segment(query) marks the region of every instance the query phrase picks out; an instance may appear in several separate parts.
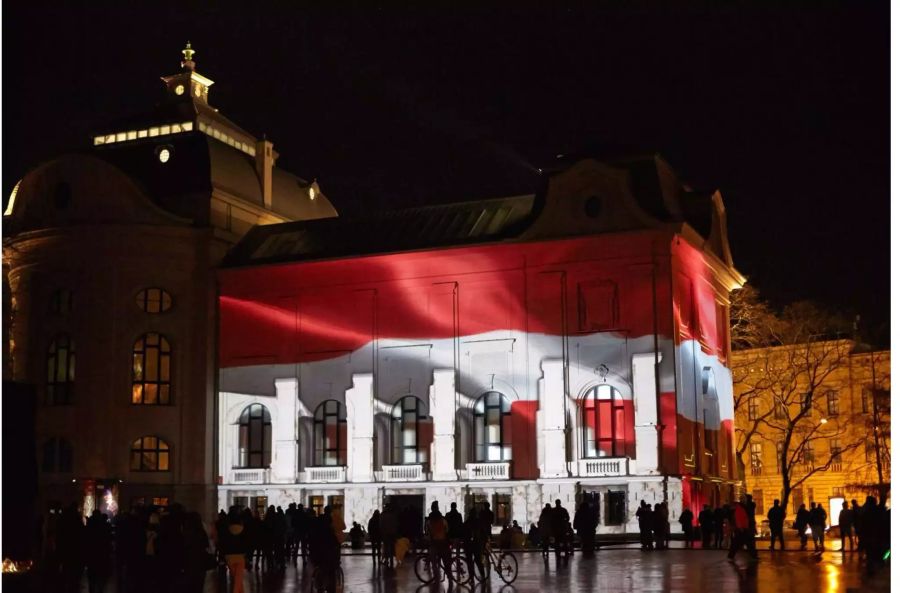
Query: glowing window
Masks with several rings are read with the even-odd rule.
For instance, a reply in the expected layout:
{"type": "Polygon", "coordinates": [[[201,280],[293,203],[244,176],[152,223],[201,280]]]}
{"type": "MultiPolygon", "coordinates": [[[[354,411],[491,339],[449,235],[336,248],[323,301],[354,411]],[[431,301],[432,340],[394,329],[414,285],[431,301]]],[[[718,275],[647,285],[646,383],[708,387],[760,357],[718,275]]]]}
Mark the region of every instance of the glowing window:
{"type": "Polygon", "coordinates": [[[159,135],[161,130],[157,127],[150,127],[148,133],[149,131],[149,137],[155,137],[159,135]]]}
{"type": "Polygon", "coordinates": [[[837,391],[830,391],[826,393],[827,399],[827,412],[829,416],[837,416],[839,413],[839,399],[837,391]]]}
{"type": "Polygon", "coordinates": [[[141,130],[140,129],[137,133],[138,138],[146,138],[148,135],[148,131],[145,129],[141,130]]]}
{"type": "Polygon", "coordinates": [[[171,154],[169,148],[161,148],[158,153],[158,158],[161,163],[166,163],[170,160],[171,154]]]}
{"type": "Polygon", "coordinates": [[[68,335],[63,334],[56,337],[49,346],[47,356],[47,387],[46,400],[49,405],[61,405],[72,404],[74,397],[75,367],[76,360],[75,355],[75,345],[68,335]]]}
{"type": "Polygon", "coordinates": [[[15,202],[19,188],[21,183],[21,179],[14,187],[10,195],[8,203],[6,208],[4,212],[4,216],[8,216],[12,214],[15,202]]]}
{"type": "Polygon", "coordinates": [[[137,131],[128,131],[127,134],[127,139],[129,140],[133,140],[137,138],[137,131]]]}
{"type": "Polygon", "coordinates": [[[757,476],[762,474],[763,463],[762,458],[762,444],[758,442],[751,443],[750,458],[752,475],[757,476]]]}
{"type": "Polygon", "coordinates": [[[428,417],[425,412],[425,404],[418,398],[412,395],[404,397],[393,406],[392,413],[392,427],[391,434],[393,454],[393,464],[417,464],[426,462],[426,452],[423,446],[427,444],[423,430],[427,424],[428,417]]]}
{"type": "Polygon", "coordinates": [[[511,436],[511,414],[510,403],[507,397],[500,392],[492,391],[484,394],[476,401],[473,415],[475,430],[475,444],[476,462],[508,461],[512,459],[511,436]]]}
{"type": "Polygon", "coordinates": [[[148,333],[140,337],[134,344],[132,360],[132,403],[139,405],[170,405],[171,401],[172,390],[171,383],[171,349],[168,340],[163,336],[157,333],[148,333]]]}
{"type": "Polygon", "coordinates": [[[102,136],[95,136],[93,140],[95,146],[100,145],[104,143],[104,137],[102,136]]]}
{"type": "Polygon", "coordinates": [[[748,419],[752,421],[753,420],[757,420],[759,417],[759,398],[756,396],[751,396],[748,401],[748,419]]]}
{"type": "Polygon", "coordinates": [[[171,129],[171,133],[180,133],[182,130],[180,124],[172,124],[171,129]]]}
{"type": "Polygon", "coordinates": [[[116,139],[114,134],[110,134],[105,137],[105,143],[112,143],[116,142],[116,139]]]}
{"type": "Polygon", "coordinates": [[[160,134],[162,135],[166,135],[171,133],[171,126],[169,125],[162,125],[164,126],[160,126],[160,134]]]}
{"type": "Polygon", "coordinates": [[[193,129],[193,122],[189,121],[181,124],[183,130],[186,131],[192,131],[193,129]]]}
{"type": "Polygon", "coordinates": [[[238,422],[239,434],[238,467],[245,468],[268,468],[271,462],[271,450],[272,430],[271,417],[267,408],[260,404],[251,404],[244,409],[238,422]]]}
{"type": "Polygon", "coordinates": [[[120,132],[115,134],[116,142],[118,142],[125,141],[127,136],[125,132],[120,132]]]}
{"type": "Polygon", "coordinates": [[[132,444],[130,454],[130,467],[131,471],[170,471],[170,449],[168,444],[163,440],[154,436],[145,436],[135,440],[132,444]]]}
{"type": "Polygon", "coordinates": [[[327,400],[317,407],[314,417],[314,446],[315,450],[314,463],[318,466],[339,466],[345,464],[346,452],[346,417],[343,404],[335,400],[327,400]]]}
{"type": "Polygon", "coordinates": [[[68,473],[72,471],[73,459],[72,445],[69,441],[63,438],[53,437],[44,442],[42,453],[42,471],[46,473],[68,473]]]}
{"type": "Polygon", "coordinates": [[[582,401],[582,419],[583,453],[585,458],[592,458],[612,456],[617,457],[626,455],[625,405],[621,394],[615,389],[608,385],[598,385],[587,392],[582,401]]]}
{"type": "Polygon", "coordinates": [[[162,288],[148,288],[140,291],[136,296],[136,302],[139,308],[145,312],[154,314],[168,311],[172,305],[172,299],[170,294],[162,288]]]}

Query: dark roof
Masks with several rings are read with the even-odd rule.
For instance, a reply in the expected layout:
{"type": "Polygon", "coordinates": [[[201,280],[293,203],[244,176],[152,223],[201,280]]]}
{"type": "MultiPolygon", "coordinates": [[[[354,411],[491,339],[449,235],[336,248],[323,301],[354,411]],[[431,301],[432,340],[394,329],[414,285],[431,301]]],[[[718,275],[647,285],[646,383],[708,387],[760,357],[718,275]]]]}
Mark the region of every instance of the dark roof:
{"type": "Polygon", "coordinates": [[[521,196],[370,213],[364,216],[331,218],[254,227],[233,249],[224,260],[224,266],[234,266],[343,257],[414,250],[454,245],[462,245],[514,238],[527,224],[535,204],[534,195],[521,196]]]}

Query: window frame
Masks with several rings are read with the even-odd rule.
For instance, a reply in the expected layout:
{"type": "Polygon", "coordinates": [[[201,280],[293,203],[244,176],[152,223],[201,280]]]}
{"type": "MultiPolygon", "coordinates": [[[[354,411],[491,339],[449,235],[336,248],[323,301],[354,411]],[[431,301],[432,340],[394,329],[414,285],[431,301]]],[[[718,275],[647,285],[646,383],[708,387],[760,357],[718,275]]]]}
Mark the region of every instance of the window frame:
{"type": "Polygon", "coordinates": [[[628,457],[628,446],[625,422],[625,400],[620,391],[609,384],[598,384],[586,391],[581,400],[582,459],[596,459],[610,457],[628,457]],[[604,408],[608,408],[609,420],[609,438],[602,437],[598,427],[602,426],[601,421],[604,408]],[[595,434],[592,438],[588,433],[589,427],[588,414],[593,414],[595,434]],[[606,455],[600,455],[603,443],[608,443],[610,453],[606,455]],[[609,398],[599,398],[601,388],[605,388],[609,393],[609,398]],[[589,411],[588,406],[589,401],[593,401],[593,407],[589,411]],[[621,414],[622,427],[620,427],[618,418],[621,414]],[[593,453],[589,448],[589,444],[593,444],[593,453]],[[601,402],[610,402],[604,405],[597,405],[601,402]],[[621,432],[621,438],[616,437],[621,432]]]}
{"type": "Polygon", "coordinates": [[[132,442],[130,451],[129,466],[131,472],[140,472],[163,473],[172,471],[171,464],[171,448],[166,440],[154,435],[143,435],[132,442]],[[155,455],[155,463],[149,463],[144,455],[149,454],[155,455]],[[163,456],[165,457],[165,468],[161,468],[163,456]],[[147,439],[151,439],[148,444],[147,439]]]}
{"type": "Polygon", "coordinates": [[[238,428],[237,451],[237,462],[234,468],[241,469],[265,469],[271,466],[272,446],[272,425],[271,414],[265,405],[256,402],[249,404],[243,408],[236,424],[238,428]],[[258,442],[261,448],[253,448],[254,442],[258,442]],[[254,456],[259,456],[259,461],[254,463],[254,456]],[[259,438],[255,439],[257,431],[261,431],[259,438]]]}
{"type": "Polygon", "coordinates": [[[483,393],[476,401],[473,407],[473,435],[475,458],[476,463],[489,463],[508,462],[512,460],[511,430],[511,400],[503,392],[492,390],[483,393]],[[497,427],[497,439],[488,439],[493,426],[497,427]],[[499,459],[491,459],[493,451],[500,451],[499,459]],[[496,410],[497,422],[490,420],[496,410]],[[509,431],[506,427],[507,420],[510,424],[509,431]],[[491,403],[491,399],[496,399],[496,403],[491,403]]]}
{"type": "Polygon", "coordinates": [[[138,337],[133,343],[131,368],[132,380],[132,386],[131,405],[148,405],[169,406],[174,405],[172,380],[173,370],[173,356],[171,344],[166,336],[158,332],[147,332],[138,337]],[[156,379],[147,379],[148,360],[151,356],[155,356],[156,379]],[[155,387],[155,401],[150,401],[147,395],[149,387],[155,387]],[[148,339],[155,335],[157,339],[156,344],[148,343],[148,339]],[[136,366],[140,356],[140,371],[136,366]],[[166,378],[162,377],[166,369],[166,378]]]}
{"type": "Polygon", "coordinates": [[[144,288],[138,291],[135,296],[136,305],[145,313],[150,314],[161,314],[169,312],[174,307],[174,300],[169,292],[160,287],[154,286],[144,288]],[[151,300],[152,294],[157,294],[159,300],[151,300]],[[151,310],[151,304],[154,304],[157,310],[151,310]]]}
{"type": "Polygon", "coordinates": [[[75,342],[68,333],[59,333],[52,339],[47,349],[46,360],[46,395],[45,400],[48,405],[70,405],[74,403],[75,376],[76,366],[76,353],[75,342]],[[60,381],[59,376],[60,371],[64,371],[64,379],[60,381]],[[64,359],[64,365],[60,366],[61,351],[64,359]]]}
{"type": "Polygon", "coordinates": [[[750,442],[750,458],[751,474],[755,476],[761,475],[763,472],[763,460],[762,443],[758,441],[750,442]]]}
{"type": "Polygon", "coordinates": [[[420,450],[422,438],[421,432],[423,424],[428,418],[423,400],[412,394],[403,397],[394,404],[391,411],[391,457],[393,465],[410,465],[425,464],[427,452],[420,450]],[[404,444],[404,427],[409,417],[413,420],[414,431],[413,444],[409,445],[404,444]],[[406,454],[409,450],[413,452],[414,461],[406,461],[406,454]],[[413,407],[406,407],[412,402],[413,407]]]}
{"type": "Polygon", "coordinates": [[[839,395],[837,391],[833,390],[829,390],[826,394],[826,399],[827,413],[829,417],[834,417],[838,416],[840,412],[839,407],[839,395]]]}
{"type": "Polygon", "coordinates": [[[749,398],[748,403],[748,420],[753,421],[757,420],[759,417],[759,397],[754,395],[749,398]]]}
{"type": "Polygon", "coordinates": [[[344,439],[346,439],[346,412],[345,407],[339,400],[329,399],[320,403],[315,410],[313,418],[313,467],[340,467],[346,465],[346,440],[341,448],[341,440],[342,424],[343,428],[344,439]],[[329,447],[327,426],[335,426],[334,445],[329,447]],[[329,404],[333,404],[337,407],[329,410],[329,404]]]}

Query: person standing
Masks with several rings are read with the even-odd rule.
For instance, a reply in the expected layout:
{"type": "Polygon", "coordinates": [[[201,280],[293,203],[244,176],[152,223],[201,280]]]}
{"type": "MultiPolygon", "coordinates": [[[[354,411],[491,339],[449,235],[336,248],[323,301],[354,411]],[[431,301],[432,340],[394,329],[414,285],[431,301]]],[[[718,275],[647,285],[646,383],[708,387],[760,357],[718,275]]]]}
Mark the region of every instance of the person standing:
{"type": "Polygon", "coordinates": [[[661,550],[666,547],[667,523],[667,517],[663,508],[659,502],[653,505],[652,517],[653,539],[657,550],[661,550]]]}
{"type": "Polygon", "coordinates": [[[370,542],[373,564],[377,566],[381,557],[382,538],[381,531],[381,513],[377,508],[374,512],[367,525],[367,529],[370,542]]]}
{"type": "Polygon", "coordinates": [[[394,511],[393,504],[388,503],[385,507],[380,519],[381,535],[383,540],[384,548],[383,560],[388,567],[393,568],[395,555],[395,547],[398,534],[399,522],[396,512],[394,511]]]}
{"type": "Polygon", "coordinates": [[[538,529],[542,551],[542,555],[545,559],[549,557],[549,549],[552,537],[552,521],[553,523],[552,514],[553,512],[550,504],[546,503],[540,514],[538,522],[538,529]]]}
{"type": "Polygon", "coordinates": [[[862,551],[860,536],[860,529],[861,509],[856,499],[852,499],[851,501],[852,525],[853,534],[855,539],[856,547],[857,551],[862,551]]]}
{"type": "Polygon", "coordinates": [[[570,520],[568,511],[561,505],[561,499],[555,499],[555,506],[552,510],[552,530],[555,543],[555,554],[558,561],[560,557],[561,551],[565,541],[567,528],[570,520]]]}
{"type": "Polygon", "coordinates": [[[468,516],[463,524],[463,538],[469,573],[473,576],[475,575],[475,567],[477,567],[480,578],[483,582],[485,579],[485,569],[483,561],[485,543],[479,534],[480,528],[480,521],[477,506],[473,506],[470,510],[468,516]]]}
{"type": "Polygon", "coordinates": [[[698,521],[701,529],[702,545],[703,548],[708,548],[710,547],[714,530],[714,516],[709,504],[705,504],[698,516],[698,521]]]}
{"type": "Polygon", "coordinates": [[[211,569],[210,560],[215,558],[209,554],[209,537],[204,527],[199,513],[195,512],[186,513],[183,527],[184,547],[185,558],[184,565],[185,593],[203,593],[207,569],[211,569]]]}
{"type": "Polygon", "coordinates": [[[685,535],[685,547],[693,548],[693,539],[694,541],[693,532],[694,531],[693,524],[693,513],[689,508],[685,508],[679,518],[679,522],[685,535]]]}
{"type": "Polygon", "coordinates": [[[733,503],[731,520],[732,526],[731,543],[728,555],[728,560],[734,560],[737,551],[746,546],[749,553],[754,560],[758,557],[755,549],[754,532],[752,528],[751,515],[747,508],[749,502],[753,502],[748,497],[747,502],[743,503],[737,502],[733,503]]]}
{"type": "Polygon", "coordinates": [[[653,514],[648,504],[641,500],[636,514],[638,521],[640,536],[642,550],[653,550],[652,531],[652,518],[653,514]]]}
{"type": "Polygon", "coordinates": [[[805,550],[807,546],[807,541],[808,537],[806,531],[810,521],[810,515],[805,506],[805,504],[801,503],[797,511],[794,524],[794,527],[797,531],[800,539],[800,549],[805,550]]]}
{"type": "Polygon", "coordinates": [[[715,540],[714,543],[714,547],[718,549],[722,548],[725,543],[725,531],[728,513],[728,511],[724,505],[716,508],[713,512],[713,523],[715,540]]]}
{"type": "Polygon", "coordinates": [[[593,511],[592,506],[589,502],[582,502],[575,514],[573,522],[573,526],[577,533],[580,541],[584,557],[593,557],[594,553],[594,538],[597,525],[593,511]]]}
{"type": "Polygon", "coordinates": [[[437,501],[433,501],[427,522],[430,550],[430,555],[434,566],[440,563],[448,577],[450,574],[450,562],[449,529],[446,521],[439,509],[439,505],[437,501]]]}
{"type": "Polygon", "coordinates": [[[769,522],[770,534],[770,542],[769,549],[774,551],[776,539],[780,541],[780,549],[784,550],[785,544],[783,530],[783,526],[785,519],[785,512],[784,507],[779,504],[779,500],[775,499],[772,506],[767,513],[767,518],[769,522]]]}
{"type": "Polygon", "coordinates": [[[825,510],[819,502],[818,506],[811,502],[810,517],[810,523],[815,551],[820,552],[824,552],[824,531],[827,518],[825,510]]]}
{"type": "Polygon", "coordinates": [[[109,575],[112,546],[112,539],[111,528],[105,515],[100,511],[95,509],[88,520],[85,531],[85,545],[87,570],[90,593],[102,593],[109,575]]]}
{"type": "Polygon", "coordinates": [[[852,551],[854,546],[852,525],[853,521],[853,511],[850,510],[848,504],[845,500],[842,504],[842,509],[839,514],[838,522],[839,526],[841,541],[840,551],[845,551],[845,539],[849,540],[850,551],[852,551]]]}
{"type": "Polygon", "coordinates": [[[246,565],[246,558],[251,549],[247,531],[237,508],[233,506],[228,517],[228,528],[219,536],[221,551],[224,556],[232,581],[231,593],[243,593],[244,588],[243,582],[246,565]]]}
{"type": "Polygon", "coordinates": [[[462,537],[463,520],[462,516],[457,509],[457,503],[452,501],[450,510],[445,516],[448,526],[448,534],[452,545],[458,545],[462,537]]]}

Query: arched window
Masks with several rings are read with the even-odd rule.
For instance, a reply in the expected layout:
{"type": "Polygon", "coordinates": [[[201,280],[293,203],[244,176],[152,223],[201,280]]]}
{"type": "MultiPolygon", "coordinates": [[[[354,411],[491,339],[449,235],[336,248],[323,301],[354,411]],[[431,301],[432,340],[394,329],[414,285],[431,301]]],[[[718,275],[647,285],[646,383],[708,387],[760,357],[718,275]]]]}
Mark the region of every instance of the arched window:
{"type": "Polygon", "coordinates": [[[168,311],[172,306],[172,299],[170,294],[166,291],[160,288],[147,288],[138,292],[136,296],[136,302],[139,308],[148,313],[155,314],[168,311]]]}
{"type": "Polygon", "coordinates": [[[424,436],[421,432],[428,417],[425,412],[425,405],[418,397],[410,395],[402,398],[393,406],[391,418],[391,436],[393,447],[393,464],[411,464],[426,463],[426,453],[423,449],[424,441],[424,436]]]}
{"type": "Polygon", "coordinates": [[[474,408],[475,446],[476,462],[510,461],[512,456],[511,445],[511,426],[510,403],[507,397],[500,392],[492,391],[482,395],[477,401],[474,408]]]}
{"type": "Polygon", "coordinates": [[[314,419],[314,445],[315,449],[314,462],[316,466],[338,466],[345,465],[346,451],[346,417],[343,404],[335,400],[327,400],[316,408],[314,419]]]}
{"type": "Polygon", "coordinates": [[[170,451],[169,446],[165,441],[154,436],[145,436],[133,441],[131,448],[131,454],[130,469],[133,471],[169,471],[170,467],[169,460],[170,451]]]}
{"type": "Polygon", "coordinates": [[[74,397],[75,365],[75,345],[68,335],[59,335],[51,343],[48,349],[47,360],[47,403],[51,405],[57,405],[72,404],[74,397]]]}
{"type": "Polygon", "coordinates": [[[157,333],[147,333],[140,337],[134,344],[132,366],[132,404],[161,405],[167,405],[171,403],[171,349],[168,340],[163,336],[157,333]]]}
{"type": "Polygon", "coordinates": [[[241,414],[239,421],[239,444],[238,467],[245,468],[268,468],[271,462],[272,423],[270,414],[267,408],[261,404],[251,404],[246,407],[241,414]]]}
{"type": "Polygon", "coordinates": [[[46,473],[68,473],[72,471],[73,459],[72,445],[67,439],[53,437],[44,442],[42,454],[42,471],[46,473]]]}
{"type": "Polygon", "coordinates": [[[582,402],[582,422],[584,458],[591,458],[613,456],[627,456],[627,448],[628,421],[626,411],[626,404],[619,392],[609,385],[598,385],[589,390],[585,395],[582,402]]]}

